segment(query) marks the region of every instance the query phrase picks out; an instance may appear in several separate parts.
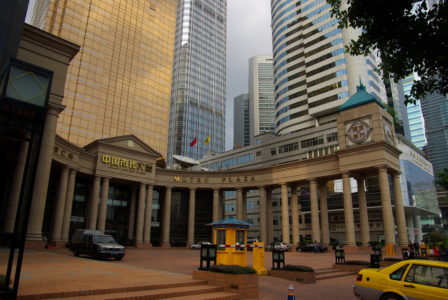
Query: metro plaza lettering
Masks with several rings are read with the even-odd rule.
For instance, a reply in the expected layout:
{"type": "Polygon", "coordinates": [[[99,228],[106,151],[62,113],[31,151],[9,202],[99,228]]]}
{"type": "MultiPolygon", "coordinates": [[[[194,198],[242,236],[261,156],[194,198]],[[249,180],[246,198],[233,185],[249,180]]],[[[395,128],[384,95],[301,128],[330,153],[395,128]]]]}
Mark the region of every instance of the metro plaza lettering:
{"type": "MultiPolygon", "coordinates": [[[[178,183],[209,183],[210,179],[208,178],[194,177],[186,177],[174,176],[174,181],[178,183]]],[[[221,180],[222,183],[229,183],[248,182],[255,182],[255,180],[254,176],[243,176],[241,177],[222,177],[221,180]]]]}

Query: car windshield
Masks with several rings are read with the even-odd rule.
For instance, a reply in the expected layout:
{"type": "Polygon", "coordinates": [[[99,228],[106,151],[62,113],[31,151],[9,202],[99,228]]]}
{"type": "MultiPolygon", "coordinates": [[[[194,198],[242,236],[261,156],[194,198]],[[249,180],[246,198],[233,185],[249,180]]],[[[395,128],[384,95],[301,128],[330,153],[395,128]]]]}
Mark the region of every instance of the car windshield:
{"type": "Polygon", "coordinates": [[[98,235],[100,236],[95,236],[95,242],[98,243],[115,243],[115,241],[113,237],[108,235],[98,235]]]}

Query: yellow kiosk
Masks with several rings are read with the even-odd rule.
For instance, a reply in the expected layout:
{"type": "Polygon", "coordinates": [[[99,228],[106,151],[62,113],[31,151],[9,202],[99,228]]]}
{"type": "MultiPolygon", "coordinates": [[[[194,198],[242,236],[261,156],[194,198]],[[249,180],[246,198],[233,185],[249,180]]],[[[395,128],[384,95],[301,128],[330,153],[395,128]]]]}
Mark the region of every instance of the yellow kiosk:
{"type": "MultiPolygon", "coordinates": [[[[247,241],[247,233],[248,229],[251,224],[246,222],[235,219],[226,219],[208,224],[213,227],[213,243],[217,245],[217,257],[216,263],[219,265],[232,265],[247,266],[247,247],[250,245],[246,245],[247,241]]],[[[258,274],[265,274],[268,272],[264,267],[264,243],[255,243],[255,246],[253,254],[254,265],[254,269],[256,269],[258,274]]]]}

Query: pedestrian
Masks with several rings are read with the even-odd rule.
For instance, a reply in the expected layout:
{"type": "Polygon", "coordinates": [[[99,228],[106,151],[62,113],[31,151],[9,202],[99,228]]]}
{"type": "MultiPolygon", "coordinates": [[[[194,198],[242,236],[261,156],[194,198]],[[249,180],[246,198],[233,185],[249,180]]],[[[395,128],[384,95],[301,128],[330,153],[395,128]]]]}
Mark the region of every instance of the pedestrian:
{"type": "Polygon", "coordinates": [[[312,252],[316,253],[319,253],[320,251],[320,244],[316,241],[315,240],[314,247],[314,251],[312,252]]]}
{"type": "Polygon", "coordinates": [[[434,260],[440,260],[440,252],[438,248],[438,246],[434,246],[433,249],[433,254],[434,260]]]}
{"type": "Polygon", "coordinates": [[[420,255],[420,251],[419,244],[416,240],[413,245],[414,251],[415,256],[419,256],[420,255]]]}

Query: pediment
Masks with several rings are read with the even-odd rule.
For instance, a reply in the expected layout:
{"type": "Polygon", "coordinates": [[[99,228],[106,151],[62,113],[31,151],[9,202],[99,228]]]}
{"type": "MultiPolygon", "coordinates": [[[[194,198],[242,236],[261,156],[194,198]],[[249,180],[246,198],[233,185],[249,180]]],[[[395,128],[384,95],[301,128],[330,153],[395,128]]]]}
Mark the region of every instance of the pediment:
{"type": "Polygon", "coordinates": [[[160,157],[161,154],[145,143],[134,135],[126,135],[124,136],[120,136],[108,138],[100,139],[93,142],[89,144],[84,147],[85,151],[91,153],[96,153],[102,150],[106,149],[110,149],[133,152],[137,152],[146,155],[156,158],[160,157]]]}

